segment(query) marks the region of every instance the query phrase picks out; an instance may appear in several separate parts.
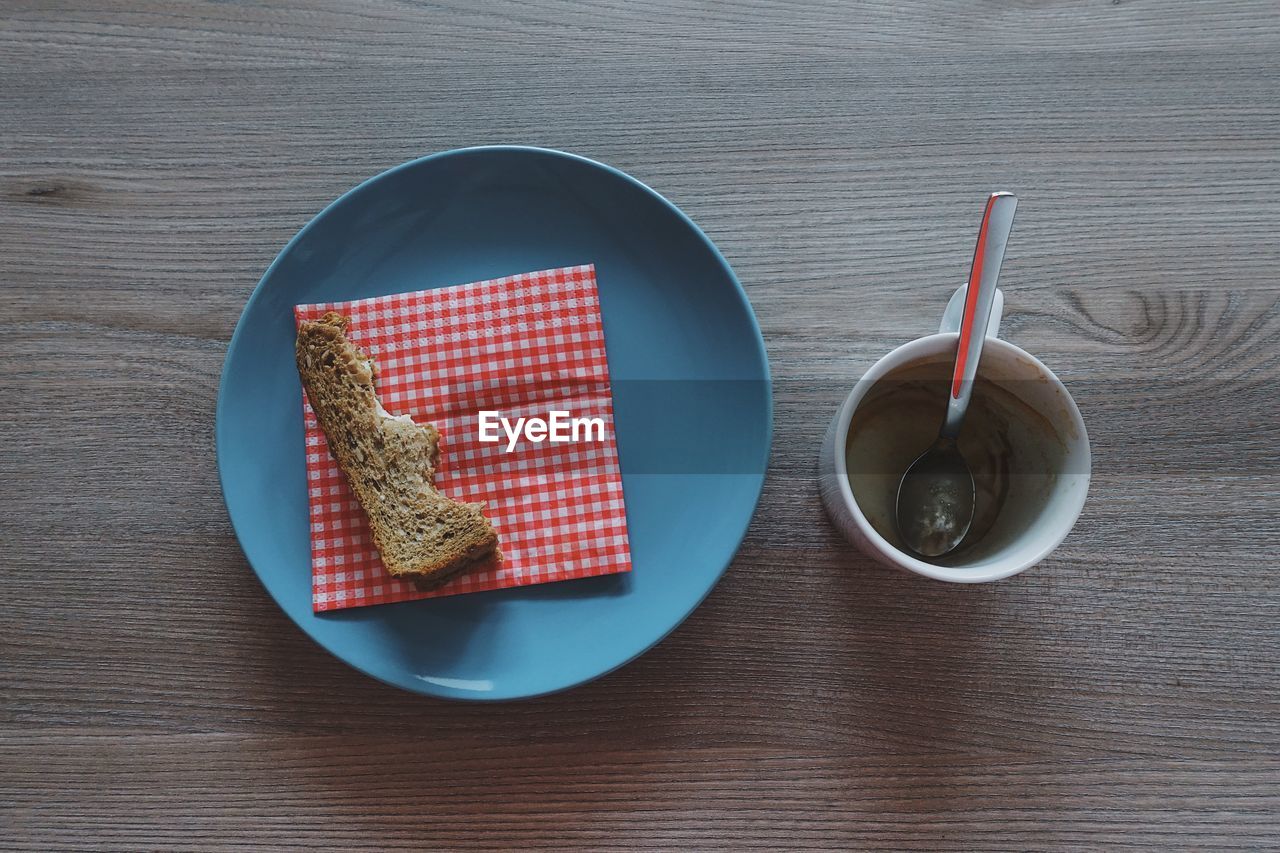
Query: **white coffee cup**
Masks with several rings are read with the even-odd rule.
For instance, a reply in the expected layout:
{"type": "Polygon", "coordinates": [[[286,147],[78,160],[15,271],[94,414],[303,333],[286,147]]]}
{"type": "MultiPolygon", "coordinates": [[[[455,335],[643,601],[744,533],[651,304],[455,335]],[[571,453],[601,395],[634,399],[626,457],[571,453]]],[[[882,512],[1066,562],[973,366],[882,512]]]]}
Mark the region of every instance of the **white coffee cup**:
{"type": "MultiPolygon", "coordinates": [[[[940,580],[963,583],[994,581],[1016,575],[1044,559],[1065,539],[1083,509],[1091,473],[1091,455],[1087,433],[1078,408],[1061,381],[1033,355],[997,337],[1004,296],[997,292],[977,377],[995,384],[1001,399],[1029,413],[1024,420],[1009,419],[1008,437],[1001,439],[1023,463],[1024,472],[1003,478],[1004,494],[985,534],[964,544],[944,565],[923,560],[898,545],[891,518],[896,482],[915,456],[926,450],[944,415],[940,407],[935,425],[930,418],[912,419],[900,440],[883,428],[884,438],[859,435],[855,446],[849,443],[850,425],[870,394],[878,422],[889,423],[896,377],[916,371],[946,370],[955,357],[965,286],[950,299],[939,333],[911,341],[886,354],[868,370],[840,407],[823,440],[819,467],[821,496],[834,525],[864,552],[887,565],[940,580]],[[907,444],[907,432],[917,433],[918,449],[905,447],[879,454],[866,465],[900,466],[902,471],[866,473],[862,457],[855,458],[854,480],[851,484],[848,453],[863,454],[885,447],[884,440],[907,444]]],[[[972,412],[965,429],[974,428],[972,412]]]]}

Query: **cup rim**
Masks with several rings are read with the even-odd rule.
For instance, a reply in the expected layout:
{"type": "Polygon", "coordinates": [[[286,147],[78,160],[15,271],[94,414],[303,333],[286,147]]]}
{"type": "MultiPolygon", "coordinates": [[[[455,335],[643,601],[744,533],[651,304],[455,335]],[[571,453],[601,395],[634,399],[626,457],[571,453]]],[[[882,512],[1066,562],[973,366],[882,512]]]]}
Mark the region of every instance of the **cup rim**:
{"type": "Polygon", "coordinates": [[[961,583],[979,583],[999,580],[1013,576],[1039,563],[1061,544],[1073,528],[1083,510],[1092,473],[1091,445],[1085,425],[1076,403],[1063,382],[1037,358],[1016,345],[1000,338],[988,337],[983,347],[1007,350],[1013,355],[1025,358],[1063,392],[1068,404],[1066,409],[1079,435],[1079,444],[1084,455],[1085,469],[1084,478],[1083,485],[1068,522],[1046,540],[1045,545],[1029,558],[1004,565],[1000,564],[985,570],[940,566],[919,559],[896,547],[881,535],[867,519],[853,494],[849,479],[845,449],[852,417],[869,389],[892,369],[925,356],[939,353],[940,345],[958,340],[958,332],[942,332],[912,340],[895,348],[878,359],[863,375],[845,400],[839,412],[833,450],[836,479],[841,498],[860,532],[876,551],[899,567],[936,580],[961,583]]]}

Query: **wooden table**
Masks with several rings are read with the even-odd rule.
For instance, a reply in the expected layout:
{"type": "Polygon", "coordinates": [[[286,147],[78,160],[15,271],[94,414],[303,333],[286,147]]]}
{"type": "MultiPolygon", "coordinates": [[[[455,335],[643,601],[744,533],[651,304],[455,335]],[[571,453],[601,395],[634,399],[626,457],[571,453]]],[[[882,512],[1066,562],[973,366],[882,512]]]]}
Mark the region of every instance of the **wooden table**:
{"type": "Polygon", "coordinates": [[[0,717],[0,845],[18,848],[545,847],[1252,848],[1280,843],[1280,403],[1280,11],[1273,1],[1105,0],[714,4],[297,0],[279,4],[138,0],[95,6],[61,0],[6,0],[0,8],[0,400],[4,620],[0,717]],[[213,453],[214,409],[224,351],[247,295],[282,244],[329,200],[368,175],[424,152],[495,141],[537,144],[579,152],[627,170],[679,204],[717,241],[744,283],[764,331],[777,385],[775,446],[765,494],[743,549],[708,601],[662,645],[617,673],[560,696],[495,706],[444,703],[390,689],[353,671],[308,641],[269,600],[239,551],[220,498],[213,453]],[[1094,440],[1095,480],[1078,528],[1046,564],[1011,581],[972,589],[895,575],[852,552],[829,527],[815,493],[815,449],[827,419],[854,378],[882,352],[935,326],[945,296],[966,274],[984,192],[1013,188],[1023,201],[1005,269],[1006,336],[1041,356],[1074,390],[1094,440]]]}

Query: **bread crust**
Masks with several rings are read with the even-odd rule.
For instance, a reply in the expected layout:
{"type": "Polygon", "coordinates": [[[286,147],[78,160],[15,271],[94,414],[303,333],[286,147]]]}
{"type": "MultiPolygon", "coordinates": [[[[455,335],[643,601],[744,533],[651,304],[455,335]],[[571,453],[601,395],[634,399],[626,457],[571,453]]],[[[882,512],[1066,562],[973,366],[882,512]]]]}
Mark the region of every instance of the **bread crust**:
{"type": "Polygon", "coordinates": [[[375,363],[345,337],[350,319],[331,311],[318,321],[304,321],[299,328],[296,344],[297,365],[309,402],[328,440],[328,445],[368,517],[374,542],[390,575],[430,589],[497,551],[497,535],[478,504],[457,502],[436,490],[434,479],[439,457],[439,435],[435,427],[385,413],[379,405],[374,387],[375,363]]]}

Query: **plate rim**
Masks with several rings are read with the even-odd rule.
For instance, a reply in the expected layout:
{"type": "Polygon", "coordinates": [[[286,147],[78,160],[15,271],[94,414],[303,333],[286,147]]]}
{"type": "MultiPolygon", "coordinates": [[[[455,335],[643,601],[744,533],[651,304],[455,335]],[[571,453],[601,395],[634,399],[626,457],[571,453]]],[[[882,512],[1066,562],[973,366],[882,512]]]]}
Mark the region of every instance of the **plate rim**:
{"type": "Polygon", "coordinates": [[[488,702],[518,701],[556,694],[602,678],[642,656],[663,641],[702,604],[721,580],[740,550],[756,514],[766,484],[772,451],[774,409],[772,373],[759,321],[744,288],[728,262],[706,233],[679,207],[645,183],[615,167],[587,157],[558,149],[516,144],[496,144],[454,148],[410,159],[365,179],[340,194],[312,216],[277,253],[252,290],[236,322],[220,372],[214,424],[215,455],[222,501],[239,548],[262,588],[290,621],[312,642],[345,665],[388,686],[414,694],[459,701],[488,702]],[[733,286],[751,324],[758,357],[763,368],[765,389],[765,441],[757,490],[731,553],[700,597],[653,640],[607,668],[556,687],[513,695],[446,690],[429,683],[406,685],[391,681],[349,660],[322,641],[286,607],[268,583],[243,542],[227,494],[224,411],[230,363],[244,329],[246,317],[263,294],[267,283],[281,262],[307,233],[333,209],[369,186],[429,162],[478,153],[517,153],[543,155],[575,162],[607,172],[651,196],[686,225],[704,245],[733,286]]]}

